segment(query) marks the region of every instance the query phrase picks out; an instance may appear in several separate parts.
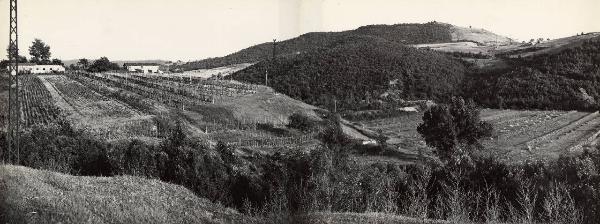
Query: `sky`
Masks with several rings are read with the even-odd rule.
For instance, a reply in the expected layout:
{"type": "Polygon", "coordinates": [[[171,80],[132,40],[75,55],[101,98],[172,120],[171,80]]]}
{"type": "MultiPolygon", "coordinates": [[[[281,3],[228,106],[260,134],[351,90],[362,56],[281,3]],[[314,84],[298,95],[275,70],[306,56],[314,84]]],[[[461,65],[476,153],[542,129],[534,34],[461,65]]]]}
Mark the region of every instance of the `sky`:
{"type": "MultiPolygon", "coordinates": [[[[600,0],[149,0],[148,0],[19,0],[19,47],[21,54],[29,57],[28,48],[36,37],[51,46],[52,57],[67,60],[81,58],[97,58],[105,56],[112,60],[128,60],[159,59],[188,61],[223,56],[253,45],[271,41],[289,39],[308,32],[348,30],[371,24],[422,23],[432,21],[443,22],[461,26],[481,28],[519,40],[528,40],[532,38],[556,38],[575,35],[575,33],[600,31],[600,0]]],[[[9,0],[0,0],[0,22],[2,29],[0,33],[0,43],[8,47],[9,0]]],[[[5,59],[6,55],[4,50],[0,58],[5,59]]]]}

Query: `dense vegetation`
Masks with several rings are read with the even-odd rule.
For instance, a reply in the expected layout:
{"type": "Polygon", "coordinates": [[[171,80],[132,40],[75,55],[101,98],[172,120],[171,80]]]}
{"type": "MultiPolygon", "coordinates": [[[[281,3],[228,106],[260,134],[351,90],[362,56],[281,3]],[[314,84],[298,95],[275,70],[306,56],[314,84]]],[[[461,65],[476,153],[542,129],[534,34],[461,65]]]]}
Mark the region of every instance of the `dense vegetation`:
{"type": "Polygon", "coordinates": [[[239,156],[233,148],[220,144],[213,148],[187,138],[176,125],[160,145],[155,146],[136,141],[109,143],[93,140],[73,130],[65,123],[53,126],[41,126],[23,135],[22,164],[33,168],[56,170],[72,174],[109,176],[126,174],[156,178],[185,186],[200,196],[234,207],[248,214],[258,215],[272,219],[276,223],[288,222],[295,214],[314,211],[353,212],[381,212],[407,215],[411,217],[445,219],[457,223],[476,221],[529,223],[533,221],[548,223],[594,223],[599,217],[600,155],[596,153],[586,153],[577,157],[565,157],[555,162],[546,164],[505,165],[488,158],[476,158],[459,166],[435,164],[402,166],[382,163],[363,166],[354,163],[347,155],[351,152],[362,148],[342,136],[338,120],[335,116],[329,119],[330,126],[320,134],[322,145],[305,153],[300,152],[259,157],[252,161],[239,156]]]}
{"type": "Polygon", "coordinates": [[[338,109],[367,109],[380,108],[379,96],[386,92],[398,93],[401,99],[432,99],[436,101],[446,101],[459,92],[465,68],[462,62],[432,51],[420,50],[378,38],[363,36],[345,39],[334,48],[325,48],[301,54],[294,57],[279,57],[274,61],[264,61],[229,76],[229,78],[253,83],[264,84],[265,71],[268,70],[269,76],[268,85],[272,87],[277,91],[310,104],[332,109],[336,100],[338,109]]]}
{"type": "Polygon", "coordinates": [[[532,56],[523,58],[507,59],[510,63],[510,68],[497,71],[475,71],[464,80],[470,81],[464,95],[473,98],[482,105],[490,107],[524,109],[549,109],[572,110],[595,110],[599,109],[597,100],[600,96],[600,39],[586,40],[580,45],[567,48],[557,53],[532,56]]]}
{"type": "MultiPolygon", "coordinates": [[[[365,36],[377,38],[392,42],[407,44],[451,42],[450,25],[433,22],[424,24],[407,24],[385,25],[373,25],[361,27],[355,30],[339,32],[322,32],[308,33],[295,38],[283,41],[277,42],[276,51],[276,55],[292,55],[311,51],[322,48],[331,48],[335,47],[347,39],[357,36],[365,36]]],[[[212,68],[234,64],[256,62],[271,58],[273,54],[273,43],[268,42],[250,47],[224,57],[213,58],[187,63],[178,67],[184,70],[188,70],[212,68]]]]}

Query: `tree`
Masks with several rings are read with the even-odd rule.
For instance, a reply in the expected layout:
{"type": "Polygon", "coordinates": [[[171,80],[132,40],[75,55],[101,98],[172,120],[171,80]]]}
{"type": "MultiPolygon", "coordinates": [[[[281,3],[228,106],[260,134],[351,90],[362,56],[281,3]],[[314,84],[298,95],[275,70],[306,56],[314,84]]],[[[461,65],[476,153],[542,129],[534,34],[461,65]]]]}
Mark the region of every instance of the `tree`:
{"type": "Polygon", "coordinates": [[[296,129],[306,133],[310,132],[316,125],[315,122],[305,115],[298,113],[293,113],[289,118],[289,122],[288,127],[296,129]]]}
{"type": "Polygon", "coordinates": [[[454,156],[455,152],[460,144],[471,146],[478,145],[480,138],[491,136],[493,128],[489,123],[480,120],[479,111],[472,100],[466,101],[461,98],[453,98],[450,105],[441,104],[432,107],[426,111],[423,117],[423,123],[418,126],[417,131],[424,137],[426,144],[435,148],[438,155],[443,159],[448,159],[454,156]]]}
{"type": "Polygon", "coordinates": [[[384,151],[387,146],[387,140],[390,138],[386,136],[381,129],[378,129],[377,132],[376,136],[374,138],[378,144],[380,149],[382,153],[384,151]]]}
{"type": "MultiPolygon", "coordinates": [[[[19,63],[27,63],[28,61],[26,57],[21,55],[18,55],[17,58],[19,63]]],[[[10,58],[10,54],[11,50],[10,49],[10,45],[9,45],[6,50],[7,50],[7,56],[5,57],[10,58]]],[[[8,59],[6,60],[7,62],[8,64],[8,59]]]]}
{"type": "Polygon", "coordinates": [[[51,64],[56,65],[64,65],[64,63],[59,59],[55,59],[57,58],[53,59],[52,58],[51,64]]]}
{"type": "Polygon", "coordinates": [[[115,63],[110,62],[110,60],[106,57],[102,57],[99,59],[94,61],[93,63],[87,70],[91,72],[103,72],[111,70],[119,70],[119,66],[115,63]]]}
{"type": "Polygon", "coordinates": [[[77,63],[77,66],[81,69],[86,70],[88,69],[90,64],[88,59],[84,58],[80,59],[79,60],[77,63]]]}
{"type": "Polygon", "coordinates": [[[31,60],[32,63],[39,63],[37,64],[44,63],[49,63],[51,54],[50,50],[50,46],[46,45],[43,41],[39,39],[35,39],[32,43],[32,44],[29,48],[29,52],[32,57],[31,60]]]}

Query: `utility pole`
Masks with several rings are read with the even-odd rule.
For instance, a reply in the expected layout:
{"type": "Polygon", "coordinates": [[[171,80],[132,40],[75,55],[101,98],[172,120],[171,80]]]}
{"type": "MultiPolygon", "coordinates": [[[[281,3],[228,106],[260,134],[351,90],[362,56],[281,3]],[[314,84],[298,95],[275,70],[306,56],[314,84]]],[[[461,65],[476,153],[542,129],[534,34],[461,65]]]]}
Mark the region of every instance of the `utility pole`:
{"type": "Polygon", "coordinates": [[[17,0],[10,0],[9,8],[10,12],[9,43],[9,87],[9,113],[7,138],[8,152],[8,162],[12,162],[15,164],[19,164],[20,134],[20,113],[18,69],[18,62],[19,58],[18,49],[17,16],[17,0]]]}
{"type": "Polygon", "coordinates": [[[265,86],[268,86],[268,69],[266,69],[265,72],[265,86]]]}
{"type": "MultiPolygon", "coordinates": [[[[276,39],[273,39],[272,57],[271,67],[274,68],[274,65],[276,57],[276,39]]],[[[265,86],[268,86],[268,69],[266,69],[265,74],[265,86]]]]}
{"type": "Polygon", "coordinates": [[[276,55],[276,48],[277,42],[276,44],[276,39],[273,39],[273,47],[272,52],[273,56],[272,54],[273,63],[275,61],[276,55]]]}
{"type": "Polygon", "coordinates": [[[334,99],[334,113],[337,113],[337,99],[334,99]]]}

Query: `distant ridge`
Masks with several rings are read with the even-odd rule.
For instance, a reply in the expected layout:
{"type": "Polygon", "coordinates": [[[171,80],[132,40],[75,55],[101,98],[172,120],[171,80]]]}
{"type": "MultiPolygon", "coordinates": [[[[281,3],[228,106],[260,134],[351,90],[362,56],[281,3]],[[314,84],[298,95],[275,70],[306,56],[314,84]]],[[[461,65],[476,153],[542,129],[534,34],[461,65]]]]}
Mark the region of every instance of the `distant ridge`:
{"type": "MultiPolygon", "coordinates": [[[[343,31],[339,32],[317,32],[307,33],[285,41],[277,42],[277,49],[276,53],[278,56],[293,55],[322,48],[333,48],[350,39],[355,39],[361,36],[368,36],[374,39],[381,39],[386,41],[409,45],[412,44],[443,43],[461,40],[468,40],[485,44],[491,43],[491,41],[508,41],[511,39],[480,29],[472,29],[459,27],[449,24],[437,22],[430,22],[422,24],[414,23],[406,24],[384,25],[369,25],[360,27],[354,30],[343,31]]],[[[233,64],[248,63],[255,63],[272,57],[272,43],[268,42],[261,44],[255,45],[223,57],[219,57],[189,62],[178,67],[184,70],[206,69],[225,66],[233,64]]]]}

